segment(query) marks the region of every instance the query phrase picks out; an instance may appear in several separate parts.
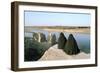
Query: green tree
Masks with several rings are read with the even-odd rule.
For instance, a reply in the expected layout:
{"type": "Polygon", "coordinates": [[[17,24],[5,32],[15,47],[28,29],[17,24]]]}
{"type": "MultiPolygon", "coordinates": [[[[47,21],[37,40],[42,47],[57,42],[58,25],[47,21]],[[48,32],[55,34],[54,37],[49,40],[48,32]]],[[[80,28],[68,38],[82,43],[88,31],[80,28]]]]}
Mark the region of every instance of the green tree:
{"type": "Polygon", "coordinates": [[[76,41],[73,35],[71,33],[68,38],[68,40],[65,45],[64,50],[67,54],[71,55],[78,54],[80,51],[80,49],[79,49],[76,41]]]}
{"type": "Polygon", "coordinates": [[[59,37],[58,40],[58,48],[60,49],[64,49],[65,44],[67,41],[67,40],[63,33],[61,32],[59,37]]]}

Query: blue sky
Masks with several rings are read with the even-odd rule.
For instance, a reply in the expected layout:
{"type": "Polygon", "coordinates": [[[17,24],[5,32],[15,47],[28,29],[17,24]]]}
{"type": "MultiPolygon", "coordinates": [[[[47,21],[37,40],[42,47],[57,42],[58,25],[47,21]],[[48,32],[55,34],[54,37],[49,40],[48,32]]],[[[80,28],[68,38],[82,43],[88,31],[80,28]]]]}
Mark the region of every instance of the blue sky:
{"type": "Polygon", "coordinates": [[[49,12],[35,11],[24,11],[25,21],[25,26],[90,26],[91,15],[90,14],[78,13],[68,13],[66,12],[67,13],[62,12],[64,13],[58,12],[49,12]]]}

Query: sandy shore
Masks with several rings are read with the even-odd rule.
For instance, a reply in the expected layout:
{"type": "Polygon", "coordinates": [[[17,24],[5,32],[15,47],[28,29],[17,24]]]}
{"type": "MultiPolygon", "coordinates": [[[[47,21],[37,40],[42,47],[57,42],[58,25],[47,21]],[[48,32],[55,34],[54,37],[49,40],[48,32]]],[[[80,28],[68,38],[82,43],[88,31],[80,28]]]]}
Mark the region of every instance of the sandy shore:
{"type": "Polygon", "coordinates": [[[41,61],[46,60],[61,60],[74,59],[86,59],[90,58],[90,54],[86,54],[83,52],[80,53],[76,55],[67,55],[63,50],[59,49],[57,49],[57,45],[53,45],[55,46],[50,47],[39,60],[41,61]]]}
{"type": "Polygon", "coordinates": [[[58,29],[49,29],[45,28],[47,29],[42,29],[49,32],[64,32],[77,33],[90,33],[90,29],[89,28],[77,29],[64,29],[66,30],[58,29]]]}
{"type": "Polygon", "coordinates": [[[51,28],[53,29],[47,28],[40,28],[42,29],[36,28],[25,28],[25,32],[32,32],[33,30],[34,29],[43,31],[41,30],[45,31],[52,32],[63,32],[76,33],[86,33],[84,34],[89,33],[90,33],[90,28],[80,28],[70,29],[72,28],[68,29],[67,28],[65,29],[61,29],[57,28],[59,29],[55,29],[51,28]]]}

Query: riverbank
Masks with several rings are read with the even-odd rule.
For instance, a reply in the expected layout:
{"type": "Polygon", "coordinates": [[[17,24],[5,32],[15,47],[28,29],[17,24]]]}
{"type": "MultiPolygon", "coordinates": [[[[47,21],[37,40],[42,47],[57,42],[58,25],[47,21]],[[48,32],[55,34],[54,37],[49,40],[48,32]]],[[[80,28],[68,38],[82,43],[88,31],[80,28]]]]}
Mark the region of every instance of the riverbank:
{"type": "Polygon", "coordinates": [[[43,61],[48,60],[65,60],[78,59],[89,59],[90,58],[90,54],[87,54],[83,52],[78,53],[80,54],[74,55],[68,55],[62,50],[57,48],[57,44],[49,48],[39,60],[40,61],[41,61],[45,60],[43,61]]]}
{"type": "Polygon", "coordinates": [[[52,29],[44,28],[46,29],[42,29],[49,32],[63,32],[76,33],[83,33],[87,34],[85,33],[89,34],[90,32],[90,28],[84,28],[80,29],[82,28],[70,29],[72,28],[68,29],[63,29],[65,30],[61,29],[52,29]]]}
{"type": "Polygon", "coordinates": [[[25,27],[25,32],[31,32],[32,33],[35,29],[35,31],[39,31],[43,32],[41,31],[54,32],[62,32],[75,33],[80,33],[89,34],[90,32],[90,28],[68,28],[64,29],[56,28],[57,29],[53,28],[52,29],[50,28],[37,28],[33,27],[35,28],[29,27],[25,27]]]}

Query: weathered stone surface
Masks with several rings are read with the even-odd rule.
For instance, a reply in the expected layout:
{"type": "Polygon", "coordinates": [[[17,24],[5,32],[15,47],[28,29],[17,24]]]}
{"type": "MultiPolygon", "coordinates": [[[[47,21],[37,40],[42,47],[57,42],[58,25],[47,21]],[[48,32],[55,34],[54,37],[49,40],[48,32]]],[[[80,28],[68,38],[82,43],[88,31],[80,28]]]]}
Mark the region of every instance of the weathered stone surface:
{"type": "Polygon", "coordinates": [[[46,38],[45,34],[41,33],[40,34],[40,38],[41,38],[40,42],[46,42],[47,41],[46,38]]]}
{"type": "Polygon", "coordinates": [[[40,42],[46,42],[47,41],[46,38],[45,34],[37,32],[36,34],[34,31],[33,36],[33,40],[40,42]]]}
{"type": "Polygon", "coordinates": [[[61,32],[59,37],[58,40],[58,48],[60,49],[64,49],[65,44],[67,41],[67,40],[63,33],[61,32]]]}
{"type": "Polygon", "coordinates": [[[80,51],[80,49],[79,49],[76,41],[73,35],[71,33],[68,38],[68,40],[65,45],[64,50],[67,54],[71,55],[78,54],[80,51]]]}
{"type": "Polygon", "coordinates": [[[42,56],[49,47],[50,47],[48,43],[45,42],[41,43],[34,40],[32,40],[28,38],[24,38],[25,42],[24,40],[24,54],[25,52],[24,57],[24,61],[36,61],[42,57],[42,56]]]}
{"type": "Polygon", "coordinates": [[[51,43],[52,34],[50,32],[47,37],[47,42],[50,43],[51,43]]]}
{"type": "Polygon", "coordinates": [[[38,33],[33,32],[33,40],[38,41],[39,37],[38,38],[38,33]]]}
{"type": "Polygon", "coordinates": [[[56,36],[57,35],[53,34],[51,40],[51,44],[52,46],[56,44],[57,43],[56,40],[56,36]]]}

